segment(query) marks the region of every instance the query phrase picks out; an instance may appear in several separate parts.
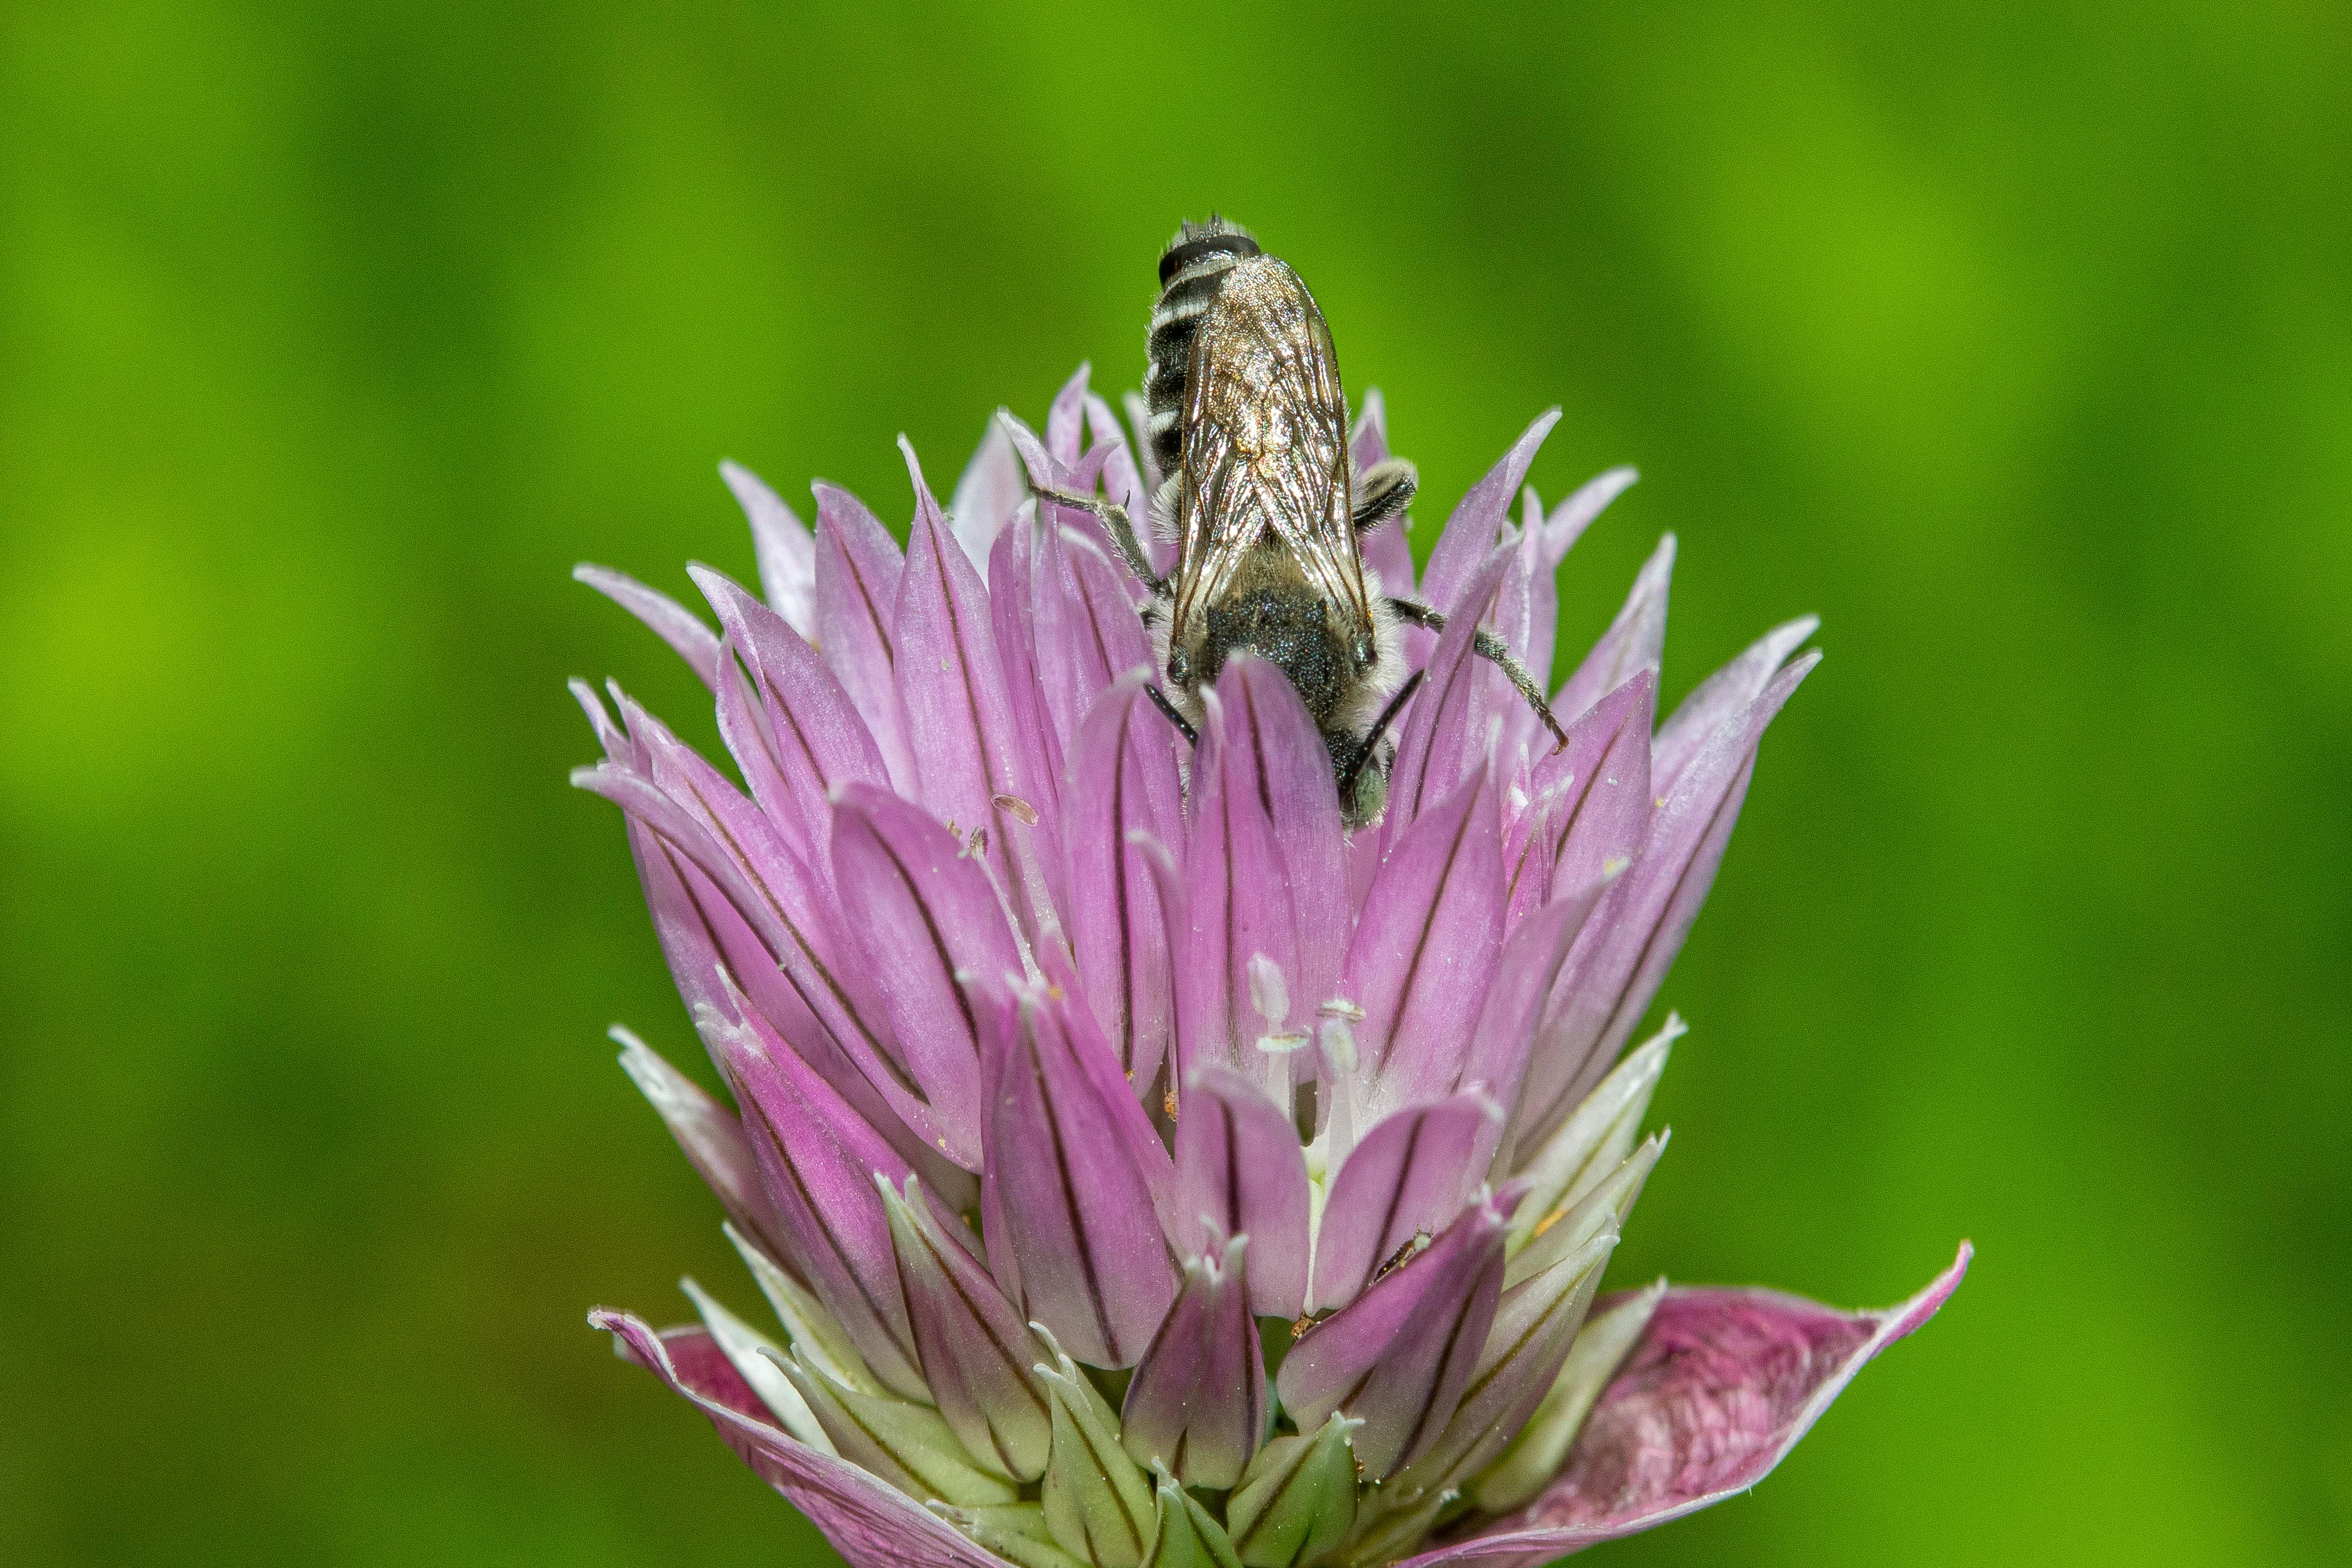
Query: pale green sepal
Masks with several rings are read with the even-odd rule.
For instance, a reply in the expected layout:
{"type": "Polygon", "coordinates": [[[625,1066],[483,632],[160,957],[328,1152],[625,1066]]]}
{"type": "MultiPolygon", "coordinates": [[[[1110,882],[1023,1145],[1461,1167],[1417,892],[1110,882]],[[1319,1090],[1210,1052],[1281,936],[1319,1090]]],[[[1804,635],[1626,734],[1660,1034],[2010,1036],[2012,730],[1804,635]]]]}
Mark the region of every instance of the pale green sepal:
{"type": "Polygon", "coordinates": [[[1046,1523],[1061,1547],[1099,1568],[1137,1568],[1156,1539],[1156,1509],[1151,1487],[1120,1445],[1117,1418],[1092,1385],[1056,1346],[1054,1353],[1066,1373],[1040,1363],[1036,1370],[1052,1401],[1052,1446],[1042,1486],[1042,1501],[1046,1523]]]}
{"type": "Polygon", "coordinates": [[[1671,1137],[1669,1130],[1647,1138],[1597,1184],[1591,1186],[1569,1207],[1559,1211],[1507,1265],[1504,1286],[1507,1291],[1554,1267],[1562,1259],[1577,1251],[1604,1231],[1621,1230],[1649,1176],[1671,1137]]]}
{"type": "Polygon", "coordinates": [[[833,1439],[841,1457],[877,1474],[916,1500],[939,1500],[965,1509],[1013,1502],[1019,1495],[1014,1485],[973,1467],[951,1428],[936,1410],[884,1396],[861,1393],[835,1382],[806,1362],[775,1356],[833,1439]]]}
{"type": "Polygon", "coordinates": [[[736,1371],[794,1437],[824,1453],[838,1457],[836,1449],[808,1405],[778,1364],[782,1353],[775,1343],[708,1295],[690,1276],[680,1281],[716,1343],[736,1371]]]}
{"type": "Polygon", "coordinates": [[[1158,1535],[1144,1568],[1242,1568],[1226,1532],[1163,1468],[1157,1470],[1158,1535]]]}
{"type": "Polygon", "coordinates": [[[1506,1251],[1515,1255],[1553,1218],[1567,1209],[1619,1166],[1635,1144],[1640,1124],[1675,1041],[1688,1030],[1678,1016],[1671,1014],[1659,1033],[1627,1055],[1526,1162],[1517,1174],[1530,1187],[1517,1212],[1506,1251]]]}
{"type": "Polygon", "coordinates": [[[1342,1540],[1355,1521],[1358,1471],[1351,1436],[1363,1421],[1333,1414],[1313,1437],[1293,1436],[1274,1438],[1255,1456],[1227,1503],[1227,1529],[1238,1559],[1247,1568],[1288,1568],[1321,1556],[1342,1540]]]}
{"type": "Polygon", "coordinates": [[[1055,1545],[1038,1503],[1015,1503],[971,1509],[955,1508],[934,1500],[928,1505],[935,1513],[986,1550],[1023,1568],[1085,1568],[1085,1563],[1055,1545]]]}
{"type": "Polygon", "coordinates": [[[728,1222],[721,1228],[740,1253],[786,1332],[791,1343],[804,1360],[822,1369],[832,1381],[862,1393],[881,1394],[885,1391],[838,1323],[811,1291],[728,1222]]]}
{"type": "Polygon", "coordinates": [[[1538,1495],[1557,1476],[1591,1406],[1642,1334],[1666,1285],[1663,1280],[1611,1305],[1585,1323],[1549,1392],[1517,1437],[1467,1489],[1467,1494],[1485,1513],[1498,1514],[1519,1508],[1538,1495]]]}
{"type": "Polygon", "coordinates": [[[1369,1568],[1409,1554],[1438,1522],[1440,1515],[1454,1502],[1456,1495],[1449,1492],[1420,1500],[1370,1523],[1360,1536],[1349,1542],[1334,1562],[1341,1568],[1369,1568]]]}

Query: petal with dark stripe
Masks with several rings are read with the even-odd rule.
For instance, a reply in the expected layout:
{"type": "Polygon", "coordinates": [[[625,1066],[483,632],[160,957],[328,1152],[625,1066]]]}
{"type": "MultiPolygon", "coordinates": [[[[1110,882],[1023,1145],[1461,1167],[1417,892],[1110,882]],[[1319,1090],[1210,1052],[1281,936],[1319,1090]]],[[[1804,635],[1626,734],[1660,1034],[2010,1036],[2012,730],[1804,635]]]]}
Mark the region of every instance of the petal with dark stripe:
{"type": "Polygon", "coordinates": [[[1639,572],[1623,607],[1553,700],[1554,714],[1565,725],[1583,716],[1599,699],[1647,669],[1654,677],[1662,664],[1671,576],[1676,547],[1675,535],[1665,535],[1639,572]]]}
{"type": "Polygon", "coordinates": [[[817,645],[866,721],[898,791],[911,795],[919,785],[895,674],[897,652],[894,623],[904,563],[898,545],[877,517],[851,492],[821,481],[814,486],[817,507],[814,604],[817,645]]]}
{"type": "Polygon", "coordinates": [[[1371,888],[1348,952],[1344,989],[1366,1015],[1356,1027],[1360,1104],[1366,1116],[1449,1089],[1456,1081],[1502,941],[1504,915],[1498,813],[1486,775],[1481,769],[1425,813],[1399,841],[1371,888]]]}
{"type": "Polygon", "coordinates": [[[1319,1312],[1346,1305],[1372,1283],[1379,1270],[1435,1235],[1453,1220],[1485,1174],[1485,1160],[1501,1126],[1502,1113],[1492,1098],[1469,1091],[1431,1104],[1399,1111],[1372,1126],[1348,1155],[1331,1185],[1318,1232],[1309,1311],[1319,1312]]]}
{"type": "Polygon", "coordinates": [[[1568,728],[1568,746],[1537,764],[1530,783],[1544,841],[1539,853],[1548,865],[1548,896],[1559,896],[1583,889],[1629,866],[1646,839],[1654,807],[1650,764],[1650,728],[1655,707],[1655,673],[1646,667],[1597,702],[1568,728]]]}
{"type": "Polygon", "coordinates": [[[1543,442],[1562,413],[1555,406],[1536,417],[1498,462],[1463,496],[1433,551],[1422,585],[1426,602],[1450,610],[1487,562],[1498,544],[1501,527],[1543,442]]]}
{"type": "Polygon", "coordinates": [[[1355,1436],[1355,1449],[1369,1479],[1383,1479],[1434,1442],[1455,1410],[1493,1322],[1504,1270],[1504,1235],[1516,1192],[1508,1189],[1463,1213],[1425,1251],[1391,1271],[1346,1308],[1313,1327],[1288,1352],[1276,1376],[1282,1402],[1303,1431],[1335,1412],[1360,1418],[1366,1424],[1355,1436]]]}
{"type": "Polygon", "coordinates": [[[1151,1155],[1167,1159],[1087,1012],[1057,988],[1022,996],[1012,1009],[987,1009],[1006,1038],[992,1040],[985,1180],[993,1192],[1026,1312],[1050,1329],[1080,1362],[1104,1367],[1129,1367],[1142,1355],[1176,1291],[1175,1275],[1159,1214],[1168,1172],[1151,1167],[1151,1155]]]}
{"type": "Polygon", "coordinates": [[[1093,706],[1072,749],[1062,831],[1069,868],[1069,928],[1084,988],[1121,1067],[1139,1095],[1150,1092],[1176,1028],[1173,944],[1182,915],[1169,901],[1178,888],[1155,873],[1149,858],[1182,841],[1181,805],[1173,731],[1143,694],[1147,675],[1139,672],[1127,676],[1093,706]]]}
{"type": "Polygon", "coordinates": [[[1182,1254],[1195,1257],[1209,1248],[1214,1236],[1247,1236],[1252,1239],[1248,1281],[1253,1310],[1258,1315],[1295,1319],[1304,1308],[1308,1272],[1310,1194],[1305,1157],[1291,1114],[1272,1103],[1254,1082],[1228,1068],[1212,1065],[1196,1071],[1184,1082],[1176,1125],[1172,1233],[1182,1254]]]}
{"type": "Polygon", "coordinates": [[[1474,643],[1481,617],[1486,613],[1508,561],[1507,551],[1495,550],[1456,601],[1447,606],[1450,621],[1431,658],[1423,685],[1412,701],[1391,769],[1383,852],[1391,855],[1421,812],[1447,794],[1486,758],[1488,708],[1484,701],[1474,643]]]}
{"type": "Polygon", "coordinates": [[[1185,1260],[1182,1288],[1134,1373],[1123,1401],[1121,1439],[1128,1454],[1141,1465],[1165,1469],[1184,1485],[1226,1490],[1236,1484],[1265,1429],[1266,1376],[1245,1274],[1250,1239],[1243,1235],[1185,1260]]]}
{"type": "Polygon", "coordinates": [[[980,1025],[959,973],[1001,985],[1021,974],[1021,958],[996,894],[967,848],[919,809],[883,790],[856,784],[838,798],[833,849],[835,876],[844,908],[856,912],[849,924],[899,1044],[901,1060],[951,1158],[970,1170],[980,1169],[982,1143],[978,1114],[982,1092],[980,1025]]]}

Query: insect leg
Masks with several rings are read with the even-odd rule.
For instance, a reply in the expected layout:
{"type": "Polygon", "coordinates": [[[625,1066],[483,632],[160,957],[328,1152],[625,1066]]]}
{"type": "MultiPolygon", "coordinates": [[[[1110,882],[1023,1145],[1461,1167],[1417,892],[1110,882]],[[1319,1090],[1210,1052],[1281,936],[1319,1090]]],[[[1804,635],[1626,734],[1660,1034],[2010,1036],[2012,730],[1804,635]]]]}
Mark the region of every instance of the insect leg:
{"type": "Polygon", "coordinates": [[[1372,757],[1384,732],[1423,680],[1426,670],[1415,670],[1386,705],[1339,777],[1338,790],[1342,801],[1352,799],[1357,779],[1372,757]]]}
{"type": "Polygon", "coordinates": [[[1353,527],[1359,534],[1367,532],[1404,513],[1417,491],[1417,472],[1413,465],[1403,459],[1391,458],[1356,475],[1356,499],[1352,516],[1353,527]]]}
{"type": "MultiPolygon", "coordinates": [[[[1555,738],[1555,752],[1567,745],[1567,736],[1549,706],[1543,688],[1500,639],[1481,628],[1474,634],[1473,652],[1497,665],[1529,705],[1555,738]]],[[[1393,597],[1388,602],[1392,612],[1400,618],[1442,634],[1448,623],[1449,616],[1423,603],[1393,597]]]]}
{"type": "Polygon", "coordinates": [[[1155,705],[1189,744],[1197,746],[1198,735],[1195,727],[1177,710],[1160,687],[1155,685],[1148,685],[1144,687],[1155,705]]]}
{"type": "Polygon", "coordinates": [[[1087,512],[1102,521],[1130,570],[1155,594],[1164,591],[1164,580],[1155,571],[1140,544],[1126,509],[1119,505],[1048,486],[1032,486],[1038,498],[1064,507],[1087,512]]]}

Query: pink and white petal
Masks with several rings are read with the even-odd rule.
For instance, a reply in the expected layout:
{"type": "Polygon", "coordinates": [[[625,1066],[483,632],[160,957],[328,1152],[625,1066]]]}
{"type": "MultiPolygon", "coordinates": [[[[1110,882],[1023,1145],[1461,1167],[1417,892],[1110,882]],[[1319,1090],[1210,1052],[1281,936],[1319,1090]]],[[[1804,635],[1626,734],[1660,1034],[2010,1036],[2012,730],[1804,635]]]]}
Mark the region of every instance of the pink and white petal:
{"type": "MultiPolygon", "coordinates": [[[[1012,711],[1012,732],[1027,804],[1040,820],[1021,824],[1047,845],[1040,851],[1055,909],[1063,906],[1062,866],[1057,832],[1061,813],[1059,792],[1064,768],[1064,744],[1042,685],[1040,641],[1046,631],[1034,613],[1040,608],[1035,591],[1037,531],[1025,517],[999,534],[992,549],[992,580],[998,583],[988,593],[992,625],[1012,711]]],[[[1057,596],[1047,596],[1044,606],[1056,612],[1063,608],[1057,596]]]]}
{"type": "Polygon", "coordinates": [[[983,579],[991,572],[990,558],[997,538],[1029,496],[1018,457],[1002,425],[992,416],[974,454],[959,478],[947,507],[954,534],[983,579]]]}
{"type": "Polygon", "coordinates": [[[1667,790],[1713,733],[1758,696],[1784,663],[1819,627],[1819,617],[1804,616],[1777,626],[1694,689],[1659,728],[1654,747],[1654,769],[1661,795],[1667,790]]]}
{"type": "Polygon", "coordinates": [[[573,579],[598,591],[629,612],[670,645],[707,685],[715,688],[719,640],[698,617],[667,595],[620,571],[592,563],[583,563],[573,568],[573,579]]]}
{"type": "MultiPolygon", "coordinates": [[[[1952,1265],[1910,1301],[1883,1311],[1845,1313],[1807,1300],[1762,1290],[1680,1288],[1666,1291],[1633,1351],[1588,1417],[1557,1480],[1533,1503],[1466,1538],[1406,1560],[1403,1568],[1536,1568],[1568,1552],[1645,1531],[1753,1488],[1783,1458],[1865,1364],[1930,1319],[1959,1285],[1973,1253],[1965,1242],[1952,1265]]],[[[1602,1312],[1615,1298],[1602,1298],[1594,1310],[1602,1312]]]]}
{"type": "Polygon", "coordinates": [[[899,793],[914,795],[919,781],[895,677],[896,644],[893,626],[904,564],[900,550],[887,528],[856,496],[822,480],[814,486],[818,515],[815,587],[816,643],[866,722],[899,793]]]}
{"type": "Polygon", "coordinates": [[[1297,970],[1285,975],[1300,1000],[1312,1005],[1330,997],[1339,982],[1347,941],[1346,923],[1333,916],[1346,896],[1345,840],[1330,754],[1293,684],[1273,664],[1258,657],[1230,658],[1217,688],[1225,710],[1223,734],[1228,776],[1255,780],[1256,796],[1286,868],[1291,904],[1298,922],[1297,970]]]}
{"type": "Polygon", "coordinates": [[[739,1117],[625,1029],[616,1024],[608,1033],[622,1048],[620,1065],[660,1116],[698,1174],[711,1188],[738,1227],[772,1249],[779,1228],[775,1212],[762,1187],[756,1158],[739,1117]]]}
{"type": "Polygon", "coordinates": [[[1561,411],[1554,406],[1538,416],[1500,459],[1461,499],[1433,549],[1422,585],[1424,601],[1444,610],[1459,599],[1495,550],[1512,499],[1517,496],[1541,444],[1560,417],[1561,411]]]}
{"type": "Polygon", "coordinates": [[[804,639],[814,635],[815,540],[808,527],[769,486],[750,469],[730,461],[721,461],[719,472],[746,515],[753,538],[755,562],[767,604],[804,639]]]}
{"type": "Polygon", "coordinates": [[[1089,362],[1082,362],[1056,394],[1049,407],[1044,437],[1047,451],[1066,469],[1076,465],[1081,455],[1090,371],[1089,362]]]}
{"type": "Polygon", "coordinates": [[[590,1326],[614,1334],[616,1350],[699,1408],[748,1466],[807,1516],[853,1568],[1003,1568],[1001,1563],[913,1500],[860,1468],[802,1444],[774,1426],[767,1409],[701,1326],[656,1331],[630,1314],[600,1308],[589,1315],[590,1326]]]}
{"type": "Polygon", "coordinates": [[[1622,610],[1552,701],[1555,716],[1565,725],[1581,716],[1605,694],[1614,690],[1646,668],[1654,677],[1662,664],[1671,576],[1676,548],[1675,535],[1665,534],[1640,571],[1622,610]]]}

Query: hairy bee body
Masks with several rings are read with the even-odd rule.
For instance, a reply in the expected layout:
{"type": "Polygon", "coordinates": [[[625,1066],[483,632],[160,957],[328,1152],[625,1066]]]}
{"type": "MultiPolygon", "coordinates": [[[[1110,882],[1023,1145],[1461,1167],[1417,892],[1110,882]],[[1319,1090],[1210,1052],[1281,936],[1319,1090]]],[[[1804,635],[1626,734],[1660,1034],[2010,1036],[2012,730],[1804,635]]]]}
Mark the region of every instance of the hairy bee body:
{"type": "Polygon", "coordinates": [[[1153,312],[1146,386],[1150,439],[1165,480],[1153,502],[1153,523],[1181,551],[1150,616],[1168,695],[1180,715],[1197,722],[1200,688],[1213,684],[1231,653],[1245,648],[1279,667],[1298,692],[1331,752],[1344,814],[1352,826],[1377,818],[1385,799],[1385,760],[1374,723],[1404,674],[1393,615],[1358,545],[1358,480],[1349,458],[1347,409],[1328,324],[1296,271],[1241,230],[1214,219],[1183,227],[1160,260],[1161,292],[1153,312]]]}

